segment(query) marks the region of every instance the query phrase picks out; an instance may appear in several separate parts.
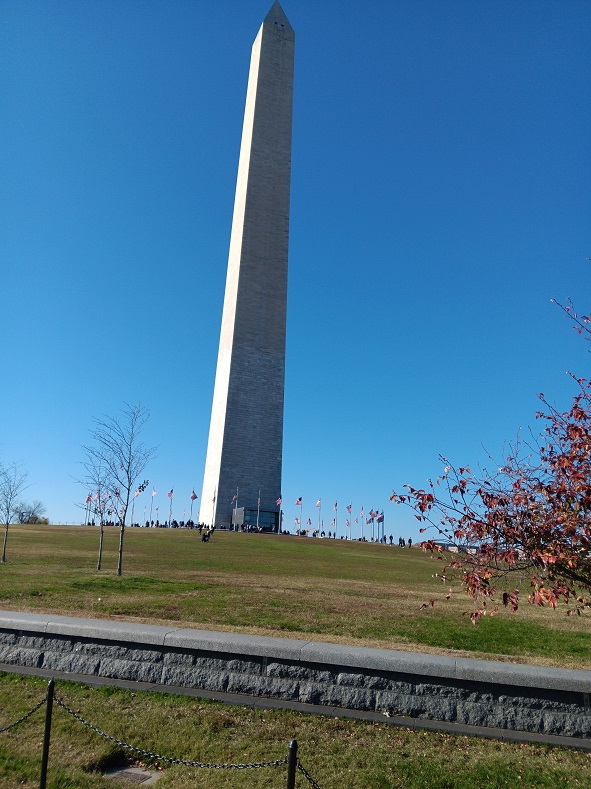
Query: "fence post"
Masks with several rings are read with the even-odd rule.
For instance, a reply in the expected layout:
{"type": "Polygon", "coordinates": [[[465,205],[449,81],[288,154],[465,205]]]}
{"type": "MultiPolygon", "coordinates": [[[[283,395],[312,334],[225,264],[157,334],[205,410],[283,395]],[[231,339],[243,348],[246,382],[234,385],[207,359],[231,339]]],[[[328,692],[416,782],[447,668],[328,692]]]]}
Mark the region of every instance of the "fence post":
{"type": "Polygon", "coordinates": [[[47,769],[49,750],[51,727],[52,712],[54,692],[54,680],[52,677],[48,684],[46,707],[46,713],[44,739],[39,789],[46,789],[47,769]]]}
{"type": "Polygon", "coordinates": [[[297,761],[297,752],[298,746],[297,742],[294,738],[289,744],[288,758],[287,789],[295,789],[295,785],[297,761]]]}

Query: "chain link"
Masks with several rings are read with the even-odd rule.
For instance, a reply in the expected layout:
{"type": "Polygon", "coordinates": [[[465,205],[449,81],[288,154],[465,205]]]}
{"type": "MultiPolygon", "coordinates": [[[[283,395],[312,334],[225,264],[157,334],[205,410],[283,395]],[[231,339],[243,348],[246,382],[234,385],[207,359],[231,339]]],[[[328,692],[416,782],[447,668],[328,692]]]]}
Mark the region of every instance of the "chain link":
{"type": "Polygon", "coordinates": [[[297,767],[302,773],[314,789],[320,789],[319,785],[311,775],[306,770],[301,763],[299,759],[297,761],[297,767]]]}
{"type": "Polygon", "coordinates": [[[242,769],[272,767],[286,765],[288,760],[284,759],[258,763],[245,763],[241,764],[225,763],[203,763],[178,759],[164,756],[139,748],[118,739],[110,735],[87,721],[70,708],[59,698],[55,697],[55,702],[63,709],[86,727],[93,731],[104,738],[118,745],[123,748],[144,756],[163,762],[190,767],[214,769],[242,769]]]}
{"type": "Polygon", "coordinates": [[[0,728],[0,733],[6,732],[22,723],[44,705],[47,701],[47,697],[44,697],[39,703],[28,712],[23,715],[20,719],[13,723],[3,728],[0,728]]]}

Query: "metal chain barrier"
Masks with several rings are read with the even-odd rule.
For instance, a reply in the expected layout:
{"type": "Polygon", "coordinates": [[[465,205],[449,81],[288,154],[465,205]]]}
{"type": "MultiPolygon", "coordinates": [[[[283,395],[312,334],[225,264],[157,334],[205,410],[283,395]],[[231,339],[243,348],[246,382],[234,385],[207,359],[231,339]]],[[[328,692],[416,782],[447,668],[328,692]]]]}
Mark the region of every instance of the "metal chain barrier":
{"type": "Polygon", "coordinates": [[[301,763],[299,759],[297,761],[297,766],[300,771],[305,777],[314,789],[320,789],[319,785],[311,775],[306,770],[301,763]]]}
{"type": "Polygon", "coordinates": [[[9,725],[3,728],[0,728],[0,733],[6,732],[24,722],[28,718],[32,715],[46,703],[47,698],[45,696],[38,704],[29,711],[23,715],[20,719],[9,725]]]}
{"type": "Polygon", "coordinates": [[[229,763],[204,763],[167,757],[139,748],[118,739],[110,735],[87,721],[70,708],[59,698],[55,696],[55,702],[64,710],[87,728],[93,731],[97,734],[127,750],[158,761],[190,767],[214,769],[246,769],[272,767],[286,765],[288,759],[283,759],[266,762],[237,764],[229,763]]]}

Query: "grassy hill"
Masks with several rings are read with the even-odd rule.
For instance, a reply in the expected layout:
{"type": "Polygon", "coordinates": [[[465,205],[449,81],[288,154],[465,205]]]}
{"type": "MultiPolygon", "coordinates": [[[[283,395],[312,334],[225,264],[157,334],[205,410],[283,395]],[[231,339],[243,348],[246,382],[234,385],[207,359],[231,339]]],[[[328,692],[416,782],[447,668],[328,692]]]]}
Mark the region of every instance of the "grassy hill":
{"type": "Polygon", "coordinates": [[[435,576],[442,564],[419,550],[349,541],[219,532],[208,543],[201,542],[197,531],[126,529],[122,577],[116,576],[118,528],[106,528],[102,570],[97,572],[99,528],[54,526],[11,526],[8,539],[7,563],[0,566],[0,608],[8,610],[39,611],[98,618],[117,618],[188,627],[226,630],[410,650],[460,653],[546,664],[591,668],[591,618],[566,616],[565,608],[554,611],[523,606],[516,615],[504,610],[474,627],[463,613],[472,611],[472,601],[458,589],[447,602],[444,598],[448,591],[435,576]]]}

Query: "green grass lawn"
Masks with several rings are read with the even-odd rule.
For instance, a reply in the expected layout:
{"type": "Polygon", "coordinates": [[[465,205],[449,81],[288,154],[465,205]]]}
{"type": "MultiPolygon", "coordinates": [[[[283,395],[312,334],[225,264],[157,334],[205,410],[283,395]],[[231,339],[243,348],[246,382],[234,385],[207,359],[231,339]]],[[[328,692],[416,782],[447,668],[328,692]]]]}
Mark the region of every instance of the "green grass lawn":
{"type": "MultiPolygon", "coordinates": [[[[525,608],[514,615],[506,611],[473,627],[461,613],[470,610],[470,600],[457,591],[446,603],[445,592],[434,576],[441,565],[418,550],[350,542],[218,532],[207,545],[190,531],[129,529],[126,533],[122,578],[116,575],[118,530],[107,530],[102,570],[97,572],[98,528],[20,526],[9,529],[7,563],[0,566],[0,608],[102,618],[115,618],[427,651],[446,651],[591,668],[591,631],[588,618],[567,618],[564,612],[525,608]],[[430,598],[438,598],[434,607],[420,608],[430,598]]],[[[298,714],[294,712],[253,710],[167,694],[134,693],[106,687],[98,689],[57,681],[56,694],[83,717],[115,737],[152,752],[191,761],[244,763],[286,758],[289,740],[298,739],[300,761],[323,789],[394,787],[442,789],[561,788],[591,786],[591,755],[548,747],[510,744],[437,733],[397,729],[382,724],[298,714]]],[[[50,789],[106,788],[113,785],[101,772],[124,759],[126,752],[80,724],[58,707],[54,711],[48,781],[50,789]]],[[[0,789],[38,785],[44,720],[43,707],[22,725],[0,735],[0,789]]],[[[159,789],[286,786],[284,767],[244,771],[200,770],[162,763],[159,789]]],[[[17,719],[45,695],[46,680],[0,673],[0,729],[17,719]]],[[[297,787],[310,785],[300,773],[297,787]]]]}
{"type": "MultiPolygon", "coordinates": [[[[398,729],[382,724],[301,714],[295,712],[255,710],[169,694],[135,693],[107,687],[95,688],[56,681],[56,695],[87,721],[118,739],[162,756],[208,763],[247,763],[285,759],[290,739],[297,738],[301,763],[323,789],[377,788],[432,789],[562,789],[591,786],[591,754],[556,748],[505,743],[439,733],[398,729]]],[[[114,784],[101,774],[106,768],[120,764],[126,752],[84,726],[54,704],[48,776],[48,789],[106,789],[114,784]]],[[[0,734],[0,789],[38,785],[45,711],[43,707],[17,728],[0,734]]],[[[161,789],[253,787],[285,787],[286,767],[243,770],[207,770],[160,763],[163,775],[157,785],[161,789]]],[[[45,695],[46,681],[0,673],[0,730],[32,708],[45,695]]],[[[296,786],[302,788],[311,785],[298,773],[296,786]]]]}
{"type": "Polygon", "coordinates": [[[235,631],[405,649],[462,653],[557,665],[591,668],[591,623],[588,617],[567,617],[564,608],[553,611],[524,605],[515,615],[503,609],[498,616],[484,618],[475,628],[462,613],[471,611],[472,601],[458,589],[447,602],[444,588],[435,576],[442,564],[419,550],[347,541],[218,532],[208,544],[200,541],[197,531],[126,529],[122,577],[116,576],[118,529],[106,529],[102,571],[96,571],[99,530],[91,527],[13,526],[9,532],[6,564],[0,565],[0,608],[102,618],[116,618],[210,629],[230,629],[235,631]],[[433,597],[436,605],[420,610],[433,597]]]}

